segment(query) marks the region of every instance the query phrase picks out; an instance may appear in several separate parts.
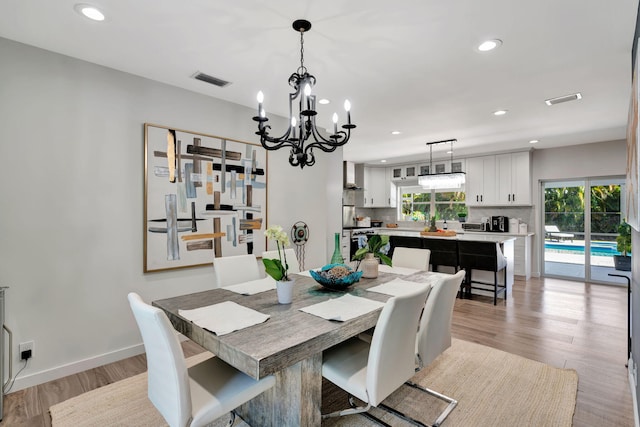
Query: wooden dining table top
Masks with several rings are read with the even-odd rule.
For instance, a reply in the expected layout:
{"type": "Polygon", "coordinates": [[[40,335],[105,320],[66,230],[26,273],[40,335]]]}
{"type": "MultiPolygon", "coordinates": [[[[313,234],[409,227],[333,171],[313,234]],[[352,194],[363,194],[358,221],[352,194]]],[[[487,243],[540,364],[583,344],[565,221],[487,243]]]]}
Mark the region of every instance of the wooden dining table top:
{"type": "Polygon", "coordinates": [[[327,320],[298,310],[340,296],[346,293],[385,303],[391,296],[366,290],[372,287],[390,281],[397,277],[410,281],[420,282],[433,273],[421,272],[408,276],[380,272],[378,278],[372,279],[362,278],[343,292],[328,291],[309,276],[294,274],[295,282],[292,304],[278,304],[276,290],[267,291],[252,295],[243,295],[220,288],[153,301],[153,305],[166,312],[175,329],[228,363],[256,379],[270,375],[374,327],[381,312],[381,308],[347,321],[337,321],[327,320]],[[195,324],[179,315],[179,310],[193,309],[219,303],[230,301],[271,316],[266,322],[219,336],[195,324]]]}

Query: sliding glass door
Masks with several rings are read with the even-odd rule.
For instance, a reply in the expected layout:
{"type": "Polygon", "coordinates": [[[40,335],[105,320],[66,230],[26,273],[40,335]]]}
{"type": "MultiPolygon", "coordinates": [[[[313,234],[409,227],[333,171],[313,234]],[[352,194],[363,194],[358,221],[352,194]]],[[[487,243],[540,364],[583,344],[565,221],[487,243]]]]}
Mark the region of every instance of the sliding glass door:
{"type": "Polygon", "coordinates": [[[544,183],[544,215],[543,224],[545,233],[544,248],[544,275],[549,276],[556,276],[584,280],[586,276],[585,268],[586,262],[584,246],[585,238],[585,181],[555,181],[544,183]]]}
{"type": "Polygon", "coordinates": [[[544,214],[543,223],[545,232],[544,247],[542,252],[544,275],[604,283],[620,283],[619,279],[610,278],[609,273],[624,274],[614,268],[613,256],[618,254],[616,247],[617,228],[624,219],[621,214],[624,210],[622,194],[624,194],[624,178],[593,178],[571,181],[551,181],[543,183],[544,201],[544,214]]]}

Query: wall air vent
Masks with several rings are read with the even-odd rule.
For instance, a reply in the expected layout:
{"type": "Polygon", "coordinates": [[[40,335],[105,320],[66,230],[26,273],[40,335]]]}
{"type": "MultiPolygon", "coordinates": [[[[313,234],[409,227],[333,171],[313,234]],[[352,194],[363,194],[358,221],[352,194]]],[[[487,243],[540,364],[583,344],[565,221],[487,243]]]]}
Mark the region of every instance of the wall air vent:
{"type": "Polygon", "coordinates": [[[545,100],[545,103],[549,106],[550,106],[561,103],[578,100],[582,98],[582,97],[581,93],[576,93],[574,94],[558,97],[545,100]]]}
{"type": "Polygon", "coordinates": [[[198,72],[192,76],[194,78],[201,81],[220,87],[224,87],[230,84],[230,82],[211,76],[201,72],[198,72]]]}

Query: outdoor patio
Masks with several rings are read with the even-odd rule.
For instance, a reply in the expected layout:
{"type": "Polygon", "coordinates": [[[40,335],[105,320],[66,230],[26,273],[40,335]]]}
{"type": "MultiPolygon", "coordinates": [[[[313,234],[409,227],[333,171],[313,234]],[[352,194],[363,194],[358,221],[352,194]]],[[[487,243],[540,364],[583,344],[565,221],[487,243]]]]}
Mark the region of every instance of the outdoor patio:
{"type": "MultiPolygon", "coordinates": [[[[545,248],[544,261],[545,259],[545,275],[562,276],[580,279],[584,279],[585,275],[585,257],[584,252],[578,254],[577,250],[584,248],[584,240],[575,240],[572,242],[563,242],[563,245],[575,247],[575,251],[570,250],[558,250],[545,248]]],[[[602,282],[613,283],[623,285],[627,284],[625,279],[607,276],[611,273],[614,274],[624,275],[630,278],[631,272],[615,270],[614,266],[613,255],[592,254],[590,258],[591,270],[591,280],[595,282],[602,282]]],[[[547,239],[544,243],[551,243],[547,239]]],[[[596,244],[600,242],[592,242],[592,244],[596,244]]]]}

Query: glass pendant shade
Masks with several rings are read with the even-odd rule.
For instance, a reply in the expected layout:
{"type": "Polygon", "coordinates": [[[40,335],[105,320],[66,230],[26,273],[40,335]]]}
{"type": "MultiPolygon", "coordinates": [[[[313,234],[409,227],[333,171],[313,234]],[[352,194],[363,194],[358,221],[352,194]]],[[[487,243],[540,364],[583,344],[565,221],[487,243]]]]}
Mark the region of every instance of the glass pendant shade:
{"type": "Polygon", "coordinates": [[[445,189],[461,189],[465,182],[465,173],[461,172],[455,172],[453,173],[448,173],[420,175],[418,177],[418,184],[425,189],[432,189],[436,190],[445,189]]]}

